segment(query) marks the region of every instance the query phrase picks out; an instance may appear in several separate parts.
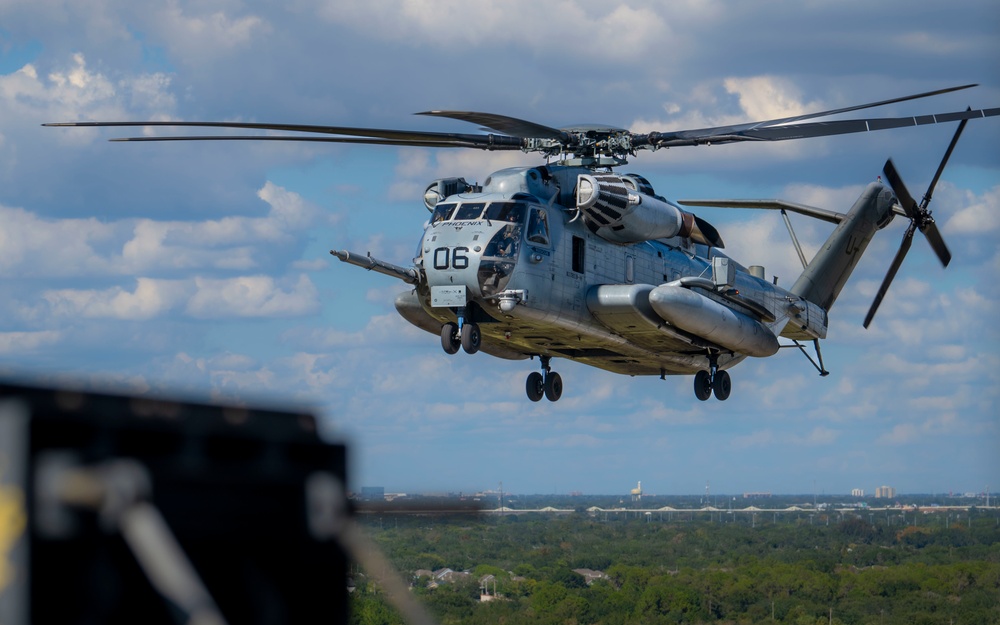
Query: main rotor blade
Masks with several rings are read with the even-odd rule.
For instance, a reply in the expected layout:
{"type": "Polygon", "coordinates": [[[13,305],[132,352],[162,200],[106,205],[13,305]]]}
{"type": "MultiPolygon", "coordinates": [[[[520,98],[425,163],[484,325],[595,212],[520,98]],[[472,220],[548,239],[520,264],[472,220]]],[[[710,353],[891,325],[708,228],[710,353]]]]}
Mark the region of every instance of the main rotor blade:
{"type": "Polygon", "coordinates": [[[911,245],[915,227],[912,222],[905,232],[902,242],[869,310],[863,323],[863,327],[867,330],[886,293],[905,257],[911,245]]]}
{"type": "Polygon", "coordinates": [[[875,102],[828,110],[795,116],[723,126],[659,133],[650,133],[666,136],[670,136],[678,139],[702,137],[723,136],[741,133],[749,130],[762,128],[823,117],[896,103],[933,96],[966,89],[978,86],[977,83],[947,88],[875,102]]]}
{"type": "Polygon", "coordinates": [[[362,137],[328,137],[276,135],[247,136],[233,135],[194,135],[192,136],[158,136],[114,138],[108,140],[112,142],[158,142],[191,141],[279,141],[337,143],[426,147],[447,148],[469,148],[500,151],[521,149],[519,145],[490,145],[468,142],[464,143],[458,140],[446,141],[436,141],[368,138],[362,137]]]}
{"type": "MultiPolygon", "coordinates": [[[[42,126],[74,127],[195,127],[267,130],[353,136],[389,140],[388,145],[405,145],[417,142],[429,142],[438,147],[476,147],[490,150],[496,146],[515,146],[514,149],[520,149],[522,142],[520,138],[497,135],[490,135],[459,133],[447,133],[367,128],[309,125],[238,122],[131,121],[95,122],[76,122],[48,123],[42,126]]],[[[192,140],[187,137],[163,137],[151,138],[141,137],[133,140],[192,140]]],[[[270,140],[300,140],[289,137],[283,137],[270,140]]],[[[380,143],[375,141],[365,141],[362,143],[380,143]]],[[[259,139],[265,140],[266,135],[262,135],[259,139]]]]}
{"type": "Polygon", "coordinates": [[[669,147],[714,144],[748,141],[779,141],[840,135],[916,126],[996,116],[1000,115],[1000,107],[990,109],[970,110],[909,117],[885,118],[872,118],[815,122],[769,127],[754,127],[717,134],[708,133],[699,135],[697,131],[665,132],[655,132],[644,135],[637,135],[633,142],[634,147],[669,147]]]}
{"type": "Polygon", "coordinates": [[[568,136],[564,131],[517,118],[488,113],[465,111],[434,110],[417,113],[417,115],[451,118],[472,123],[513,136],[532,138],[538,138],[564,140],[568,136]]]}

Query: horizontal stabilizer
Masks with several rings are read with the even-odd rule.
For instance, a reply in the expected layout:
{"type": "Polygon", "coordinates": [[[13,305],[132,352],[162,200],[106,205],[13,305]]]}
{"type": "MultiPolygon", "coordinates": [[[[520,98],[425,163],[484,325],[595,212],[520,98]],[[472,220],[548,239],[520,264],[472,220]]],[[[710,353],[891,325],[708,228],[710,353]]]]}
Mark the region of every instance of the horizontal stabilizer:
{"type": "Polygon", "coordinates": [[[769,209],[776,210],[786,210],[828,222],[838,224],[845,218],[844,214],[826,209],[777,199],[731,199],[727,200],[719,199],[712,199],[708,200],[679,200],[678,203],[685,206],[693,206],[727,208],[769,209]]]}

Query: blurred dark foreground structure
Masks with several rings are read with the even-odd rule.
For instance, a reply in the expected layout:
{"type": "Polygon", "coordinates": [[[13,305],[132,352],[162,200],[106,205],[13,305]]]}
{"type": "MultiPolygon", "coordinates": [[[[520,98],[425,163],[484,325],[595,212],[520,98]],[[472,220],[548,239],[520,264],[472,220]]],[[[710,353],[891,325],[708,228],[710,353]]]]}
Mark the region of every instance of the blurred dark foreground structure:
{"type": "Polygon", "coordinates": [[[321,441],[311,414],[33,387],[0,383],[0,625],[54,624],[295,623],[346,623],[348,554],[357,551],[346,493],[346,446],[321,441]]]}

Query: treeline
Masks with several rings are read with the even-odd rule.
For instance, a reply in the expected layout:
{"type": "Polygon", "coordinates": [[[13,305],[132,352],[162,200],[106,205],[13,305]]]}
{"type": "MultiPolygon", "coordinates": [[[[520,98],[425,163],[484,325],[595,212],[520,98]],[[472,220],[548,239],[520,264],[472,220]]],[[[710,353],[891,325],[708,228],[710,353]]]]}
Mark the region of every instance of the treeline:
{"type": "MultiPolygon", "coordinates": [[[[813,517],[790,523],[769,523],[757,518],[735,522],[629,517],[515,515],[502,517],[424,517],[394,516],[362,519],[373,537],[404,577],[414,582],[413,591],[441,623],[570,624],[724,623],[865,624],[1000,624],[1000,526],[995,512],[971,512],[959,523],[936,523],[914,516],[915,523],[879,523],[860,516],[813,517]],[[417,569],[470,571],[464,579],[435,586],[427,577],[413,578],[417,569]],[[480,578],[495,575],[488,592],[500,595],[495,601],[480,603],[480,578]],[[574,569],[602,570],[607,576],[589,585],[574,569]]],[[[359,571],[357,588],[352,597],[352,622],[361,625],[404,622],[387,604],[379,587],[359,571]]]]}

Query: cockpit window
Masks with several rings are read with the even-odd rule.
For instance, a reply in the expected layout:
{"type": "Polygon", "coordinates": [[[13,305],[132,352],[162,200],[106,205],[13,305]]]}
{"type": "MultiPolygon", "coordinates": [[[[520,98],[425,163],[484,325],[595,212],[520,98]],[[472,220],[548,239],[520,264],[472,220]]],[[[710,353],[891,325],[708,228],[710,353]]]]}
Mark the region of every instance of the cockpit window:
{"type": "Polygon", "coordinates": [[[454,216],[454,220],[472,220],[479,219],[482,215],[486,203],[479,202],[474,203],[464,203],[460,205],[454,216]]]}
{"type": "Polygon", "coordinates": [[[435,208],[432,215],[431,222],[433,225],[443,221],[447,221],[451,216],[457,205],[454,203],[440,203],[435,208]]]}
{"type": "Polygon", "coordinates": [[[489,206],[486,213],[486,218],[495,221],[501,221],[513,223],[521,223],[525,215],[526,205],[520,202],[492,202],[489,206]]]}
{"type": "Polygon", "coordinates": [[[544,211],[540,209],[532,209],[528,225],[527,236],[527,240],[532,243],[547,245],[549,244],[549,234],[546,215],[544,211]]]}

